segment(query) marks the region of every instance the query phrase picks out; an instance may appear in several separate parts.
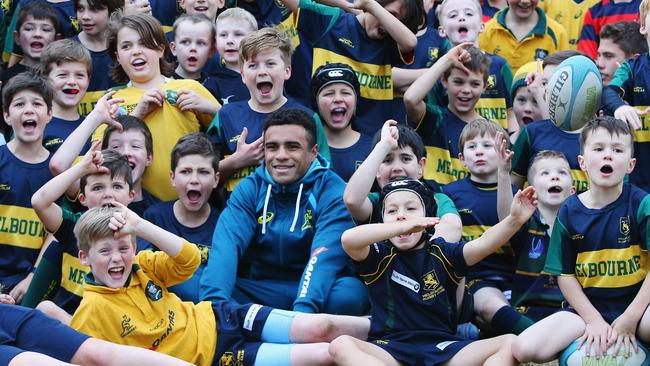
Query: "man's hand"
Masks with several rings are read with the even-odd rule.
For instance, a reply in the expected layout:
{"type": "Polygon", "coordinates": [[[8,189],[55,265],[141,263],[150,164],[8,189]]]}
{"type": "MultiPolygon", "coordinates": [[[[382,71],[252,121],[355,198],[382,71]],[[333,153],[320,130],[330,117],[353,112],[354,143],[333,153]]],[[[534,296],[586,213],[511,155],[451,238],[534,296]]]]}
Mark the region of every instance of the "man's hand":
{"type": "Polygon", "coordinates": [[[517,192],[513,199],[510,210],[510,216],[520,225],[522,225],[528,221],[535,211],[537,206],[537,199],[535,190],[533,186],[530,186],[522,191],[521,190],[517,192]]]}

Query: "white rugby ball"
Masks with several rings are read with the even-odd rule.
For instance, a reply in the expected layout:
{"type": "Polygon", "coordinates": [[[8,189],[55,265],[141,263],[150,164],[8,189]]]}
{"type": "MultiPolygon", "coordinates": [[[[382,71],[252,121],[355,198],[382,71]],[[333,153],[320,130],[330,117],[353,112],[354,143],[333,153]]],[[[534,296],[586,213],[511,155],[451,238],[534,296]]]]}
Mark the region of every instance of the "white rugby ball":
{"type": "Polygon", "coordinates": [[[567,347],[560,356],[559,363],[560,366],[595,366],[606,365],[645,366],[649,366],[650,362],[648,358],[650,353],[646,347],[645,347],[638,342],[639,352],[635,354],[633,349],[629,357],[625,358],[623,349],[616,356],[612,355],[615,346],[612,346],[608,351],[608,355],[602,356],[598,360],[593,353],[593,348],[590,356],[585,356],[585,345],[579,351],[577,348],[579,342],[577,339],[567,347]]]}
{"type": "Polygon", "coordinates": [[[602,82],[600,73],[592,60],[581,55],[568,58],[557,66],[546,87],[546,101],[548,105],[550,118],[555,125],[566,131],[574,131],[582,127],[595,116],[601,106],[602,82]]]}

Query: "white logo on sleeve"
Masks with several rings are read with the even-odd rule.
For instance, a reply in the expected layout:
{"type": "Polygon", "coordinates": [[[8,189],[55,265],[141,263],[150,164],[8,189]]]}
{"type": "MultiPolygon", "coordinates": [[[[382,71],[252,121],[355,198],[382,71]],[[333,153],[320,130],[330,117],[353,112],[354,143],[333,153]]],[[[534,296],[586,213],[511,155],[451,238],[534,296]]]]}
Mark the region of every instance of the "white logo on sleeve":
{"type": "Polygon", "coordinates": [[[391,280],[415,292],[416,293],[418,293],[420,289],[420,284],[416,281],[393,270],[392,274],[391,275],[391,280]]]}

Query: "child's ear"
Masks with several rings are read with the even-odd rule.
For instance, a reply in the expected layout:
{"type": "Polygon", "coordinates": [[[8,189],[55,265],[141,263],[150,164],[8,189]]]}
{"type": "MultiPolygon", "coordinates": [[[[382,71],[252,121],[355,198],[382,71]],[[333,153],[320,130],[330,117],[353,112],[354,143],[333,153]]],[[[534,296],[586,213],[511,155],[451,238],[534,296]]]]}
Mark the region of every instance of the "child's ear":
{"type": "Polygon", "coordinates": [[[78,199],[80,203],[84,206],[86,206],[86,198],[85,196],[81,191],[78,195],[78,199]]]}
{"type": "Polygon", "coordinates": [[[145,163],[146,168],[147,167],[151,165],[153,161],[153,154],[147,154],[147,159],[145,163]]]}
{"type": "Polygon", "coordinates": [[[215,172],[215,182],[213,186],[213,190],[214,189],[218,186],[219,182],[219,172],[215,172]]]}
{"type": "Polygon", "coordinates": [[[628,171],[627,169],[627,174],[630,174],[634,169],[636,165],[636,158],[631,158],[629,162],[628,171]]]}
{"type": "Polygon", "coordinates": [[[426,157],[422,157],[419,161],[418,163],[419,167],[418,174],[418,179],[420,179],[423,177],[424,169],[424,168],[426,164],[426,157]]]}
{"type": "Polygon", "coordinates": [[[79,260],[82,265],[90,266],[89,265],[87,255],[83,250],[79,250],[78,255],[79,260]]]}
{"type": "Polygon", "coordinates": [[[441,84],[443,85],[444,89],[447,89],[448,85],[448,81],[446,76],[445,78],[444,74],[440,79],[441,84]]]}
{"type": "Polygon", "coordinates": [[[14,43],[17,45],[21,46],[21,45],[19,41],[19,32],[16,30],[15,29],[13,33],[14,43]]]}
{"type": "Polygon", "coordinates": [[[586,172],[586,167],[584,159],[584,156],[580,155],[577,156],[579,166],[581,170],[586,172]]]}
{"type": "Polygon", "coordinates": [[[172,187],[176,188],[175,187],[174,179],[175,175],[173,170],[170,170],[170,179],[172,187]]]}
{"type": "Polygon", "coordinates": [[[438,29],[438,33],[441,38],[446,38],[446,34],[443,27],[441,26],[439,26],[438,29]]]}
{"type": "MultiPolygon", "coordinates": [[[[11,126],[11,123],[9,117],[10,116],[8,112],[4,112],[3,110],[3,116],[5,121],[7,125],[11,126]]],[[[7,108],[8,110],[8,105],[7,108]]]]}
{"type": "Polygon", "coordinates": [[[465,168],[466,166],[463,153],[460,153],[459,152],[458,157],[461,163],[465,168]]]}
{"type": "Polygon", "coordinates": [[[287,80],[291,77],[291,73],[292,69],[291,65],[286,65],[285,74],[285,80],[287,80]]]}
{"type": "MultiPolygon", "coordinates": [[[[176,45],[174,41],[172,41],[168,44],[170,44],[170,52],[173,54],[171,55],[177,56],[176,53],[176,45]]],[[[164,48],[163,51],[164,53],[164,48]]]]}
{"type": "Polygon", "coordinates": [[[55,36],[54,40],[58,40],[62,39],[62,34],[60,33],[56,33],[55,36]]]}

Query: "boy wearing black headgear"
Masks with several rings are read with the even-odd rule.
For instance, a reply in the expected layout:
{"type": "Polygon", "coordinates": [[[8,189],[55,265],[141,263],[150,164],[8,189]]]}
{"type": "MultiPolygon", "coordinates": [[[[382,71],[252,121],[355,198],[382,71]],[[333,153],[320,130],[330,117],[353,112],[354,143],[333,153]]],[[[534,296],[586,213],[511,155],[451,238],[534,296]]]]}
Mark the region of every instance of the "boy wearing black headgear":
{"type": "Polygon", "coordinates": [[[340,63],[330,63],[321,66],[317,69],[312,79],[312,102],[314,110],[318,112],[325,129],[331,156],[331,167],[346,183],[357,168],[368,155],[372,147],[372,140],[370,136],[361,134],[352,128],[351,122],[354,118],[360,89],[358,78],[350,66],[340,63]]]}
{"type": "Polygon", "coordinates": [[[464,290],[459,284],[467,269],[506,243],[532,215],[536,208],[535,189],[531,187],[517,193],[513,201],[508,217],[488,230],[479,238],[466,243],[449,243],[440,237],[429,241],[423,231],[437,224],[438,218],[427,216],[436,211],[433,201],[416,179],[390,181],[382,190],[383,223],[363,225],[345,231],[342,237],[343,249],[356,262],[359,274],[369,289],[371,304],[371,326],[367,342],[345,336],[340,337],[331,342],[329,351],[338,365],[354,365],[370,355],[385,364],[415,365],[420,364],[432,365],[439,364],[453,365],[482,364],[489,358],[494,365],[517,365],[509,348],[515,337],[508,335],[473,342],[455,335],[461,305],[457,295],[464,290]]]}

